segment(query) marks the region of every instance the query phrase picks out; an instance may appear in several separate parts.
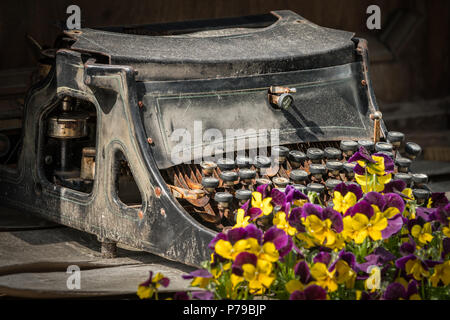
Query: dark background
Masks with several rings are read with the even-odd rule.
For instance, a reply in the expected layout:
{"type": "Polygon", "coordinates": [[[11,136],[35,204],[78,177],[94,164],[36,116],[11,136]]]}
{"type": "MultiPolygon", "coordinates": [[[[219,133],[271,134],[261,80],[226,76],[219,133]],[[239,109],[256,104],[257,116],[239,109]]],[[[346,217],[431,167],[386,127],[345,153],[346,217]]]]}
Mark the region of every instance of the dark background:
{"type": "Polygon", "coordinates": [[[217,1],[161,0],[147,1],[137,0],[115,1],[108,0],[90,1],[61,0],[33,1],[18,0],[14,1],[1,1],[0,7],[0,113],[4,110],[20,110],[26,88],[30,83],[31,75],[36,66],[38,54],[27,35],[32,36],[42,47],[51,47],[55,38],[68,17],[65,9],[72,4],[77,4],[81,9],[82,27],[143,24],[247,15],[266,13],[272,10],[290,9],[318,25],[351,31],[369,40],[372,78],[378,102],[389,129],[404,131],[409,139],[417,142],[424,147],[424,158],[428,160],[450,161],[449,109],[450,103],[450,65],[449,60],[450,18],[450,0],[319,0],[309,1],[293,0],[239,0],[217,1]],[[373,3],[381,7],[382,30],[368,30],[366,26],[366,8],[373,3]]]}

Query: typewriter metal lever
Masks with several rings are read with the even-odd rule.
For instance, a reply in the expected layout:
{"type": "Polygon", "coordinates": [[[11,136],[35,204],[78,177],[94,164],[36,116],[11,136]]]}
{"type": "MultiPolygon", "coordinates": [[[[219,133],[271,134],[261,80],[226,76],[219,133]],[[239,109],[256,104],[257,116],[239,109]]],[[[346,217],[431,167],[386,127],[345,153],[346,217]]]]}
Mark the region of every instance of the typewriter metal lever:
{"type": "Polygon", "coordinates": [[[290,88],[278,86],[271,86],[269,89],[268,97],[269,103],[281,109],[287,110],[291,107],[294,101],[294,99],[291,93],[295,93],[297,90],[294,88],[290,88]]]}

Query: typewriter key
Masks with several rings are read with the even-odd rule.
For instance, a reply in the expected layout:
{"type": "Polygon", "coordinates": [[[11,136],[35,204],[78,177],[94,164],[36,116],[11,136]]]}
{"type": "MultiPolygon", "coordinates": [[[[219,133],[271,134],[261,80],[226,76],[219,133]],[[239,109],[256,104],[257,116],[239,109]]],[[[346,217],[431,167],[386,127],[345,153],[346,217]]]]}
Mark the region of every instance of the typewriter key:
{"type": "Polygon", "coordinates": [[[409,187],[410,187],[412,180],[412,176],[410,174],[404,173],[398,173],[394,175],[394,180],[400,180],[405,182],[408,188],[409,187]]]}
{"type": "Polygon", "coordinates": [[[201,182],[203,187],[209,192],[211,193],[215,191],[215,190],[219,185],[220,182],[219,179],[212,177],[203,177],[201,182]]]}
{"type": "Polygon", "coordinates": [[[423,189],[413,189],[413,193],[414,197],[417,201],[418,204],[421,205],[425,203],[429,198],[431,194],[430,191],[423,189]]]}
{"type": "Polygon", "coordinates": [[[228,208],[229,206],[229,204],[233,198],[233,195],[227,192],[218,192],[217,194],[216,192],[214,199],[219,205],[220,206],[224,208],[228,208]]]}
{"type": "Polygon", "coordinates": [[[304,163],[307,159],[306,154],[302,152],[297,150],[293,150],[289,152],[289,157],[288,155],[291,164],[293,168],[298,168],[302,165],[304,164],[304,163]]]}
{"type": "Polygon", "coordinates": [[[315,179],[319,181],[322,180],[323,175],[326,173],[326,169],[325,165],[319,164],[311,164],[309,169],[311,174],[315,179]]]}
{"type": "Polygon", "coordinates": [[[392,152],[393,148],[393,145],[389,143],[385,142],[379,142],[375,144],[375,148],[376,152],[392,152]]]}
{"type": "Polygon", "coordinates": [[[326,187],[329,195],[332,196],[333,192],[335,187],[341,183],[343,183],[339,180],[335,179],[328,179],[325,184],[326,187]]]}
{"type": "Polygon", "coordinates": [[[387,141],[392,144],[395,149],[401,148],[400,147],[402,143],[405,139],[405,135],[403,133],[394,131],[390,131],[392,132],[388,132],[387,137],[387,141]]]}
{"type": "Polygon", "coordinates": [[[345,156],[350,157],[358,150],[358,143],[354,141],[348,140],[342,140],[340,144],[340,148],[343,152],[345,156]]]}
{"type": "Polygon", "coordinates": [[[345,165],[341,162],[337,161],[329,161],[326,163],[326,167],[333,177],[339,177],[340,171],[343,170],[344,166],[345,165]]]}
{"type": "Polygon", "coordinates": [[[226,171],[235,169],[235,164],[234,160],[225,158],[224,158],[217,160],[217,165],[220,169],[222,171],[226,171]]]}
{"type": "Polygon", "coordinates": [[[303,194],[307,194],[308,190],[307,192],[307,186],[305,185],[299,184],[295,184],[293,185],[292,185],[295,189],[303,193],[303,194]]]}
{"type": "Polygon", "coordinates": [[[245,204],[245,202],[246,202],[252,198],[252,191],[248,190],[246,190],[240,189],[242,190],[237,190],[235,194],[235,198],[239,200],[239,205],[241,206],[245,204]]]}
{"type": "Polygon", "coordinates": [[[307,179],[308,178],[308,174],[306,171],[302,170],[292,170],[290,174],[290,178],[295,184],[299,184],[304,183],[307,179]]]}
{"type": "Polygon", "coordinates": [[[260,179],[256,179],[256,181],[255,181],[257,186],[266,185],[272,186],[270,185],[272,185],[272,181],[268,179],[262,178],[258,178],[260,179]]]}
{"type": "Polygon", "coordinates": [[[417,174],[413,174],[412,177],[412,181],[414,182],[414,186],[419,189],[423,188],[428,182],[428,177],[426,174],[422,174],[421,173],[417,174]]]}
{"type": "Polygon", "coordinates": [[[353,163],[344,163],[343,167],[344,167],[346,177],[350,180],[354,178],[354,169],[356,165],[356,162],[351,162],[353,163]]]}
{"type": "Polygon", "coordinates": [[[308,149],[306,154],[308,159],[309,159],[315,164],[320,164],[322,159],[324,158],[324,151],[318,148],[310,148],[308,149]]]}
{"type": "Polygon", "coordinates": [[[283,177],[275,177],[271,179],[276,189],[277,188],[285,188],[289,183],[289,179],[287,179],[283,177]]]}
{"type": "Polygon", "coordinates": [[[256,172],[255,170],[247,169],[240,169],[238,174],[242,182],[247,183],[245,184],[250,184],[252,181],[256,176],[256,172]]]}
{"type": "Polygon", "coordinates": [[[250,167],[252,164],[252,159],[248,157],[244,156],[238,156],[236,159],[236,165],[241,169],[246,168],[250,168],[250,167]]]}
{"type": "Polygon", "coordinates": [[[326,148],[325,147],[324,152],[325,158],[329,160],[339,160],[341,157],[342,153],[339,149],[330,147],[326,148]]]}
{"type": "Polygon", "coordinates": [[[367,151],[371,153],[375,151],[375,146],[374,142],[373,142],[369,140],[359,140],[358,143],[358,148],[360,147],[364,147],[367,151]]]}
{"type": "Polygon", "coordinates": [[[307,187],[308,192],[314,192],[320,195],[322,195],[325,189],[325,186],[321,184],[315,183],[309,183],[307,187]]]}
{"type": "Polygon", "coordinates": [[[203,161],[200,164],[201,169],[202,167],[202,173],[204,176],[208,176],[212,175],[213,172],[216,167],[217,169],[217,165],[213,162],[209,161],[203,161]]]}
{"type": "Polygon", "coordinates": [[[273,146],[271,149],[271,154],[273,159],[278,163],[284,163],[289,153],[289,148],[282,146],[273,146]]]}
{"type": "Polygon", "coordinates": [[[412,162],[410,159],[401,157],[398,157],[395,162],[396,162],[398,169],[398,171],[404,173],[408,173],[410,167],[412,162]]]}
{"type": "Polygon", "coordinates": [[[223,181],[225,186],[230,186],[228,187],[234,186],[235,183],[238,179],[239,178],[238,173],[237,173],[234,171],[224,171],[220,173],[220,177],[223,181]]]}
{"type": "Polygon", "coordinates": [[[406,155],[409,159],[413,160],[422,153],[422,148],[417,144],[412,142],[408,142],[405,146],[405,151],[406,155]]]}

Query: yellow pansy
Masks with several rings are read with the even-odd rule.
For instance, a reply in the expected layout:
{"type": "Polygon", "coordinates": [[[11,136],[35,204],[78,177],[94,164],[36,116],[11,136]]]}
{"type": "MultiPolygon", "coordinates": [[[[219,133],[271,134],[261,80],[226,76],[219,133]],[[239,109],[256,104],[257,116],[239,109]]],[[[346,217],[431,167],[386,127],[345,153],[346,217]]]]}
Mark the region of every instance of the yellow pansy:
{"type": "Polygon", "coordinates": [[[353,230],[356,232],[354,239],[355,243],[359,244],[363,243],[367,236],[370,236],[371,239],[375,241],[382,239],[381,231],[387,227],[388,223],[386,218],[379,212],[373,215],[370,220],[366,215],[358,213],[353,217],[351,221],[353,230]]]}
{"type": "Polygon", "coordinates": [[[426,222],[422,228],[420,225],[414,225],[411,230],[411,235],[418,240],[421,244],[425,245],[433,240],[431,224],[426,222]]]}
{"type": "Polygon", "coordinates": [[[293,236],[297,233],[297,229],[291,226],[290,226],[286,219],[286,213],[282,211],[278,211],[275,215],[273,219],[273,225],[274,225],[278,228],[284,230],[288,235],[293,236]]]}
{"type": "Polygon", "coordinates": [[[252,195],[252,202],[251,200],[252,207],[260,208],[262,210],[263,214],[264,215],[268,215],[272,213],[273,209],[273,207],[271,203],[272,198],[268,197],[264,199],[262,199],[262,194],[259,192],[253,192],[252,195]]]}
{"type": "Polygon", "coordinates": [[[333,292],[337,290],[338,286],[338,285],[334,276],[336,271],[336,269],[330,272],[325,264],[320,262],[315,264],[314,264],[310,271],[312,277],[315,279],[317,284],[330,292],[333,292]]]}
{"type": "Polygon", "coordinates": [[[352,192],[347,192],[345,196],[341,196],[343,195],[338,191],[335,191],[333,195],[334,195],[333,200],[333,205],[334,203],[333,209],[343,214],[351,207],[355,205],[357,201],[357,199],[356,195],[352,192]]]}

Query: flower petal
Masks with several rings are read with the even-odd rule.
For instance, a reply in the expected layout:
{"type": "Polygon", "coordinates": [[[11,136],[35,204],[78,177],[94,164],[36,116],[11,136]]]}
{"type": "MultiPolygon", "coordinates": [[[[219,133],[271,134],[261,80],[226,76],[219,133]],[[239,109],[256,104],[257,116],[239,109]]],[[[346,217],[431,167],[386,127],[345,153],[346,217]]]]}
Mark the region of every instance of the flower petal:
{"type": "Polygon", "coordinates": [[[386,228],[380,232],[382,232],[382,237],[383,239],[387,239],[401,230],[403,225],[403,221],[402,217],[399,213],[398,215],[391,219],[387,219],[388,224],[386,228]]]}

